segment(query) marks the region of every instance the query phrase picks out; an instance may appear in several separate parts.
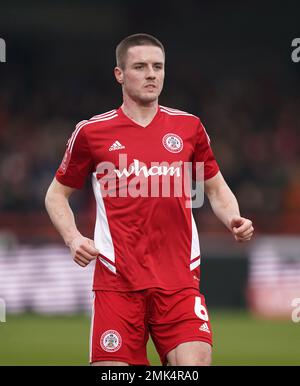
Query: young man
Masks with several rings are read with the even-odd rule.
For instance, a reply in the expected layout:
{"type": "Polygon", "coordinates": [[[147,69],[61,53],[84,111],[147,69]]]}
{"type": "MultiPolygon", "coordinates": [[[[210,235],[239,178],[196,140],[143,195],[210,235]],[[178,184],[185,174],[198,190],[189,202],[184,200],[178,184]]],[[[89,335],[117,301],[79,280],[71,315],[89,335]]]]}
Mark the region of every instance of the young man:
{"type": "Polygon", "coordinates": [[[192,114],[158,105],[158,98],[163,88],[165,55],[164,46],[155,37],[145,34],[136,34],[125,38],[118,46],[116,51],[117,65],[114,71],[116,79],[122,86],[123,102],[121,107],[80,122],[69,140],[64,158],[46,195],[46,206],[51,219],[71,251],[74,261],[83,268],[96,258],[93,289],[94,297],[90,345],[90,363],[94,365],[120,365],[149,364],[146,353],[146,345],[150,333],[163,364],[176,365],[209,365],[211,361],[212,334],[204,297],[199,291],[200,253],[198,236],[189,201],[189,194],[182,191],[182,168],[185,163],[191,163],[193,176],[197,178],[196,163],[204,163],[204,188],[215,214],[233,234],[237,241],[249,241],[254,231],[251,221],[240,216],[237,200],[223,179],[209,144],[209,138],[199,119],[192,114]],[[80,189],[88,174],[92,174],[93,185],[97,207],[97,216],[94,241],[85,237],[78,231],[68,200],[75,189],[80,189]]]}

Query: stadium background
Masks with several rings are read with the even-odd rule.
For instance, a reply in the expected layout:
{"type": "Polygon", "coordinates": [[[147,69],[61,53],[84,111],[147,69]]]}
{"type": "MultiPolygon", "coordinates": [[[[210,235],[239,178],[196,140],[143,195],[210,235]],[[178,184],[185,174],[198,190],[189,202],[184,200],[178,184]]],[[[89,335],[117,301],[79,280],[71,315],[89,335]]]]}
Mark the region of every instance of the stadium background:
{"type": "MultiPolygon", "coordinates": [[[[214,152],[228,183],[238,198],[243,215],[253,219],[256,232],[254,240],[246,245],[236,244],[212,213],[207,203],[194,213],[200,234],[202,255],[202,276],[201,289],[206,296],[214,332],[214,364],[300,365],[300,324],[292,322],[292,300],[300,297],[300,258],[299,254],[300,212],[300,114],[300,63],[292,63],[291,56],[293,38],[300,37],[299,22],[300,6],[295,2],[269,2],[165,1],[158,3],[110,0],[106,1],[38,2],[2,1],[0,8],[0,37],[6,40],[7,62],[0,65],[0,298],[6,306],[6,322],[0,322],[0,365],[87,364],[88,354],[91,266],[85,270],[75,267],[60,239],[50,223],[44,208],[45,192],[63,155],[66,141],[78,121],[120,105],[122,96],[113,76],[115,45],[130,33],[145,32],[156,35],[164,44],[167,52],[165,86],[160,103],[185,110],[200,116],[210,135],[214,152]]],[[[94,207],[91,189],[88,185],[72,199],[72,206],[76,212],[80,230],[87,236],[93,235],[94,207]]],[[[149,348],[151,364],[159,364],[151,342],[149,348]]]]}

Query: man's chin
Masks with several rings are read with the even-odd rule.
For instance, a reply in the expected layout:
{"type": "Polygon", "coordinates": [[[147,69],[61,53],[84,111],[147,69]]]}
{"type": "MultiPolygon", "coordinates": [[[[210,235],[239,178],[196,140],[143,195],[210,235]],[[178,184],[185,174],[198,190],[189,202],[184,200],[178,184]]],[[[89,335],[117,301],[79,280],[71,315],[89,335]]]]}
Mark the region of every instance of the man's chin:
{"type": "Polygon", "coordinates": [[[156,94],[152,94],[154,95],[144,95],[139,98],[140,103],[145,104],[147,104],[155,102],[158,100],[158,95],[156,94]]]}

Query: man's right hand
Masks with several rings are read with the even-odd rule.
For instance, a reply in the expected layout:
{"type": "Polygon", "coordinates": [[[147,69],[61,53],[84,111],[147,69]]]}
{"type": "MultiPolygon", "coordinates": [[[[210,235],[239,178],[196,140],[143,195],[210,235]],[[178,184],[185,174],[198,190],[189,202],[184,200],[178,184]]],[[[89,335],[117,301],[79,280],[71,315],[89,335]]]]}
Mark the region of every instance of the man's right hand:
{"type": "Polygon", "coordinates": [[[90,239],[83,236],[77,236],[77,237],[73,239],[69,245],[73,259],[77,264],[83,267],[85,267],[93,260],[99,255],[99,251],[95,248],[94,241],[90,239]]]}

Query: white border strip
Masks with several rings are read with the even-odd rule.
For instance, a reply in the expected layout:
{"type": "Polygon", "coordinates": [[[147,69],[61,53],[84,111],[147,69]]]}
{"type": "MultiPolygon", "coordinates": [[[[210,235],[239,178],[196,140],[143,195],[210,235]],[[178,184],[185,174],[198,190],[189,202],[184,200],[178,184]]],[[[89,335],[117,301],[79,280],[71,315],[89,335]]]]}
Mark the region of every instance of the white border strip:
{"type": "Polygon", "coordinates": [[[94,290],[93,292],[93,301],[92,310],[91,321],[90,330],[89,347],[89,362],[92,363],[92,359],[93,345],[93,331],[94,327],[95,309],[95,300],[96,298],[94,290]]]}

